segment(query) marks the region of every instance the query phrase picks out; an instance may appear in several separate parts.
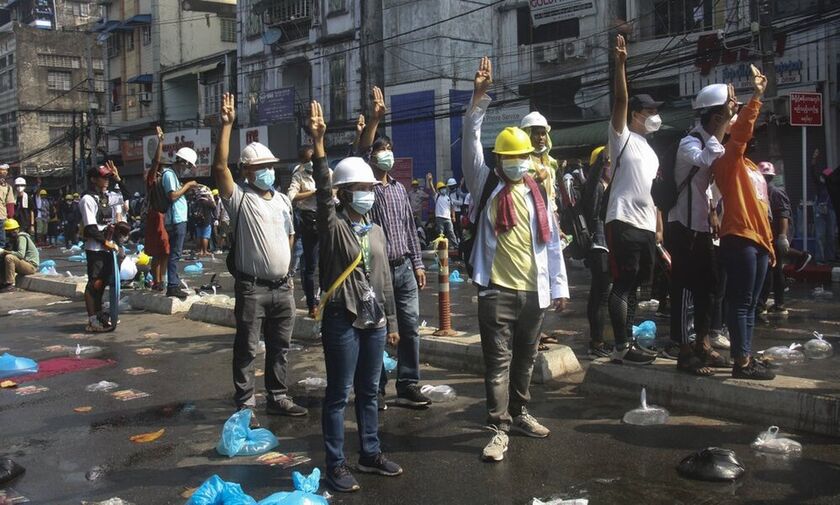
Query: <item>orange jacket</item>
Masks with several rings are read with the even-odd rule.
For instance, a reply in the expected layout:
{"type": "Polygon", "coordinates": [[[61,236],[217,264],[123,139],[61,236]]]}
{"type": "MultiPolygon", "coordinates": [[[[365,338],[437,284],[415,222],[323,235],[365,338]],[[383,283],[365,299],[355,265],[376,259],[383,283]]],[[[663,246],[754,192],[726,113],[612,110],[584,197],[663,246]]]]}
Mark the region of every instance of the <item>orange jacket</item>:
{"type": "Polygon", "coordinates": [[[769,252],[771,265],[775,265],[775,257],[773,245],[766,188],[758,188],[751,179],[751,175],[763,183],[763,177],[758,172],[757,165],[745,156],[746,145],[752,137],[754,125],[762,105],[758,99],[751,99],[748,105],[741,110],[735,123],[731,128],[729,140],[724,143],[725,153],[715,161],[712,167],[716,183],[723,197],[723,219],[721,225],[720,236],[734,235],[748,239],[756,243],[769,252]]]}

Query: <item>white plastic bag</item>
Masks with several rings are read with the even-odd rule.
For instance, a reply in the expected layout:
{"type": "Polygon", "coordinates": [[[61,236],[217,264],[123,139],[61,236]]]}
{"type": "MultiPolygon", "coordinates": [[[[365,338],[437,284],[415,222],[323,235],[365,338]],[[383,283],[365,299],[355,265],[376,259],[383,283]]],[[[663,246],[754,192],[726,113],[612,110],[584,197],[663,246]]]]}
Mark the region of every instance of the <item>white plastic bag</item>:
{"type": "Polygon", "coordinates": [[[428,384],[421,386],[421,393],[429,397],[434,402],[446,402],[455,400],[457,396],[455,390],[451,387],[447,385],[442,385],[434,386],[428,384]]]}
{"type": "Polygon", "coordinates": [[[762,452],[777,454],[796,456],[800,455],[802,451],[802,447],[800,443],[788,438],[778,437],[779,428],[776,426],[770,426],[767,431],[760,433],[751,445],[752,449],[762,452]]]}
{"type": "Polygon", "coordinates": [[[626,412],[622,420],[626,424],[645,426],[666,424],[669,418],[669,414],[666,409],[653,405],[647,405],[646,390],[643,386],[640,395],[640,407],[626,412]]]}
{"type": "Polygon", "coordinates": [[[802,347],[800,344],[793,343],[788,346],[775,346],[760,352],[761,356],[767,360],[773,365],[778,366],[803,363],[805,360],[805,356],[801,351],[797,350],[802,347]]]}
{"type": "Polygon", "coordinates": [[[298,385],[300,385],[307,389],[322,389],[326,388],[327,384],[326,379],[318,377],[309,377],[298,381],[298,385]]]}
{"type": "Polygon", "coordinates": [[[814,331],[813,334],[815,338],[808,341],[804,347],[804,353],[807,358],[812,359],[823,359],[831,357],[834,351],[831,343],[826,341],[821,333],[814,331]]]}
{"type": "Polygon", "coordinates": [[[120,268],[120,277],[121,281],[128,281],[133,280],[136,276],[138,272],[136,264],[134,260],[130,257],[126,257],[122,262],[120,268]]]}

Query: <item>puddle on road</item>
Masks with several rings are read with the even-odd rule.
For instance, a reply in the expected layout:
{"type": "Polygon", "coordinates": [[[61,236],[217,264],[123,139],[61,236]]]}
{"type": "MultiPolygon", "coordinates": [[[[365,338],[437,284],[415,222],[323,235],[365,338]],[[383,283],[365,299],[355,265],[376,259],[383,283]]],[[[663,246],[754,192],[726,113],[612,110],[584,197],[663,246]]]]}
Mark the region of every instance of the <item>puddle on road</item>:
{"type": "Polygon", "coordinates": [[[154,424],[165,419],[180,419],[199,420],[204,417],[196,412],[195,405],[191,402],[182,402],[180,403],[174,403],[137,411],[133,413],[110,416],[100,420],[95,421],[90,424],[91,430],[93,432],[106,429],[118,428],[128,426],[154,424]]]}

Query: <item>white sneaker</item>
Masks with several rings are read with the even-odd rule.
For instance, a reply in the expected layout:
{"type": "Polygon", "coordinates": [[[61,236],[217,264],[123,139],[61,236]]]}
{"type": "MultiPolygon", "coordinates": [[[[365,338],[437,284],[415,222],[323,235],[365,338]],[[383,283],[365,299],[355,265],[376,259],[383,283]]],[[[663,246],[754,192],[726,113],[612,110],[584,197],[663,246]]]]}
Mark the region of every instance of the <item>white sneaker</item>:
{"type": "Polygon", "coordinates": [[[522,414],[514,418],[512,428],[521,433],[527,436],[535,438],[544,438],[550,435],[550,430],[541,424],[523,408],[522,414]]]}
{"type": "Polygon", "coordinates": [[[723,333],[713,332],[711,338],[711,343],[712,347],[717,349],[728,350],[731,346],[729,338],[722,334],[723,333]]]}
{"type": "Polygon", "coordinates": [[[495,427],[488,428],[496,433],[488,444],[483,448],[482,458],[486,461],[503,461],[504,455],[508,448],[508,435],[504,432],[495,427]]]}

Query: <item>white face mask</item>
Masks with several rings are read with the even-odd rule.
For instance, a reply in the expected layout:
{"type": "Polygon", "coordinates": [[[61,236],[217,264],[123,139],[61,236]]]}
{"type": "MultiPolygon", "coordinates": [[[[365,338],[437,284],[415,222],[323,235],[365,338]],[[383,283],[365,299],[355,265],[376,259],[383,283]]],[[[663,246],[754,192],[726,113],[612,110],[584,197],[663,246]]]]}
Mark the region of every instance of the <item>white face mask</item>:
{"type": "Polygon", "coordinates": [[[528,172],[531,166],[530,159],[524,159],[517,158],[513,159],[502,159],[502,168],[505,175],[510,180],[515,182],[521,180],[528,172]]]}
{"type": "Polygon", "coordinates": [[[374,204],[375,198],[373,191],[352,191],[352,201],[350,204],[355,211],[361,215],[364,215],[368,213],[374,204]]]}
{"type": "Polygon", "coordinates": [[[374,157],[376,167],[383,171],[387,172],[391,170],[394,164],[394,159],[393,152],[388,150],[377,153],[374,157]]]}
{"type": "Polygon", "coordinates": [[[657,131],[661,128],[662,122],[660,115],[656,114],[657,115],[650,116],[645,119],[644,125],[646,133],[652,133],[657,131]]]}

